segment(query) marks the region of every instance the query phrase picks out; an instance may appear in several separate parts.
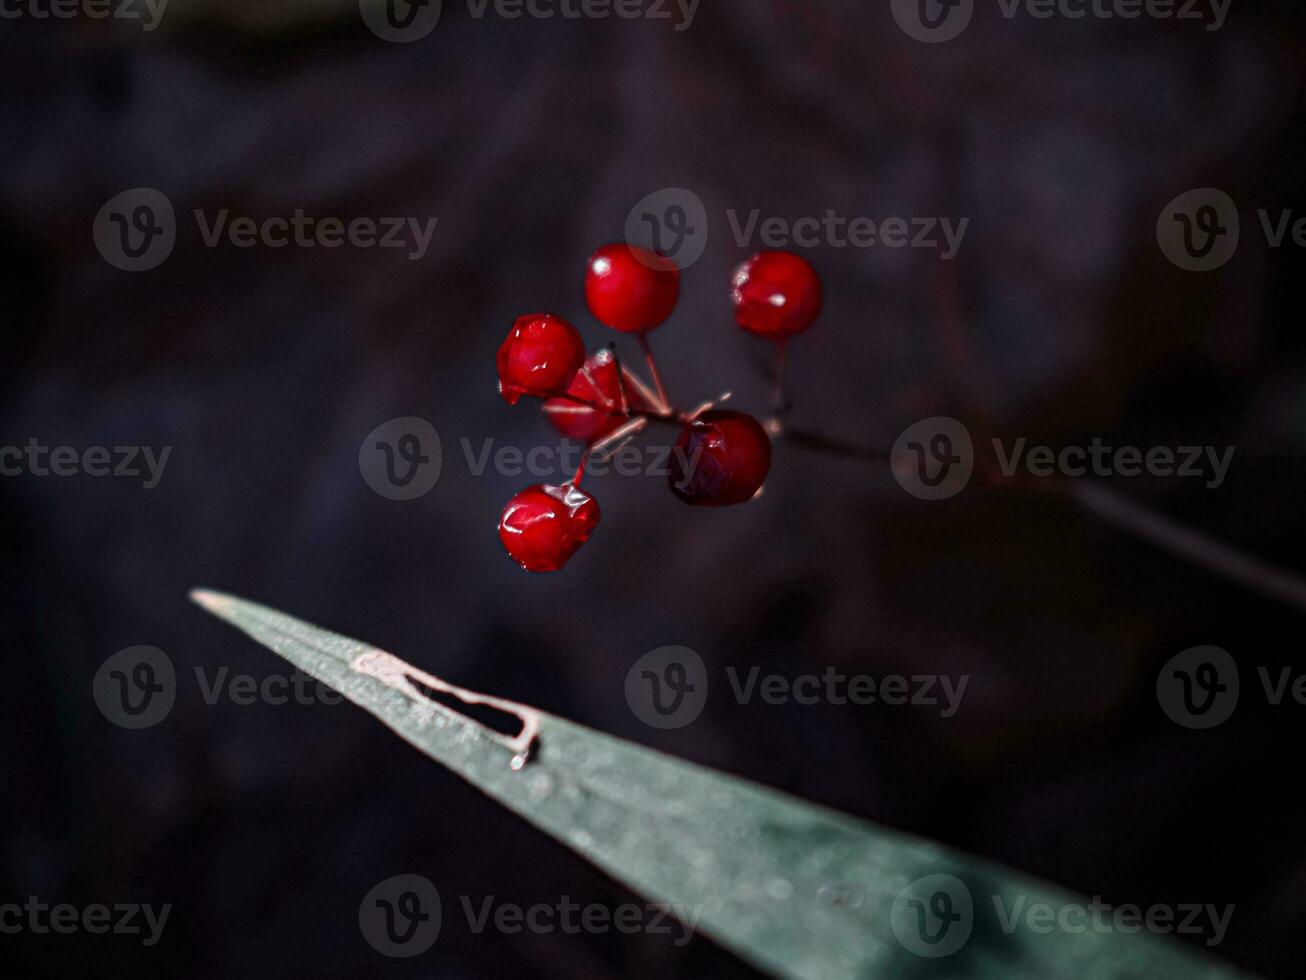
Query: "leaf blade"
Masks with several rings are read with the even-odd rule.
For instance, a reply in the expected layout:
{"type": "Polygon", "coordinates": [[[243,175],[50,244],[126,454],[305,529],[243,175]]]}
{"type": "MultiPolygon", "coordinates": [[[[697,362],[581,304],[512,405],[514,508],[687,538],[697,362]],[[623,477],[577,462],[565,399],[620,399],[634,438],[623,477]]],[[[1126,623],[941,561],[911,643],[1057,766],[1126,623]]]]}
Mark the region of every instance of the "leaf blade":
{"type": "Polygon", "coordinates": [[[678,915],[751,963],[778,976],[818,980],[822,978],[898,976],[1176,978],[1227,980],[1244,975],[1173,942],[1150,936],[1013,929],[995,909],[1084,903],[1047,885],[927,841],[887,830],[812,803],[591,730],[532,708],[491,699],[539,725],[533,758],[520,772],[511,767],[515,750],[508,740],[468,717],[421,695],[400,677],[369,673],[357,667],[378,655],[421,678],[445,683],[375,648],[235,597],[197,589],[193,600],[375,716],[411,744],[633,889],[674,909],[678,915]],[[960,949],[938,959],[916,954],[901,941],[903,896],[912,897],[912,881],[950,875],[973,904],[973,932],[960,949]]]}

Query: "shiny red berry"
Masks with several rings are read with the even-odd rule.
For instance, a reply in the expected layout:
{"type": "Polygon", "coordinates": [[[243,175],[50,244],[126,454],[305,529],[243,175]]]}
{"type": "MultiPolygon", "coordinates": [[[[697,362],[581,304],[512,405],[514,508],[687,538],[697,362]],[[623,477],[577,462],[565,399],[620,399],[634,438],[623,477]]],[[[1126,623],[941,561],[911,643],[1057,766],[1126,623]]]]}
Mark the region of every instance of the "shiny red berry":
{"type": "Polygon", "coordinates": [[[669,484],[676,495],[690,505],[721,506],[744,502],[752,499],[767,477],[771,460],[771,445],[767,433],[756,419],[743,413],[721,410],[706,411],[684,427],[675,445],[670,466],[669,484]]]}
{"type": "Polygon", "coordinates": [[[588,306],[595,317],[605,325],[624,332],[641,332],[657,327],[669,317],[677,302],[679,291],[679,270],[672,260],[624,243],[603,246],[590,258],[585,281],[585,290],[588,306]]]}
{"type": "Polygon", "coordinates": [[[537,484],[525,489],[512,498],[504,510],[499,523],[500,538],[509,555],[524,568],[533,572],[550,572],[560,570],[587,539],[600,519],[600,510],[596,501],[585,492],[571,484],[560,486],[537,484]]]}
{"type": "Polygon", "coordinates": [[[497,353],[496,360],[501,396],[512,405],[524,394],[546,397],[564,392],[585,361],[584,343],[577,329],[562,318],[546,312],[518,317],[497,353]]]}
{"type": "Polygon", "coordinates": [[[757,335],[779,342],[808,329],[819,315],[822,305],[822,288],[818,275],[809,263],[794,254],[780,251],[757,253],[737,269],[732,280],[732,296],[739,326],[757,335]]]}
{"type": "Polygon", "coordinates": [[[591,443],[603,438],[627,421],[625,412],[653,412],[656,407],[641,394],[638,384],[629,380],[623,386],[617,360],[610,350],[602,350],[590,356],[567,388],[567,398],[553,398],[544,402],[543,410],[550,421],[565,437],[591,443]]]}

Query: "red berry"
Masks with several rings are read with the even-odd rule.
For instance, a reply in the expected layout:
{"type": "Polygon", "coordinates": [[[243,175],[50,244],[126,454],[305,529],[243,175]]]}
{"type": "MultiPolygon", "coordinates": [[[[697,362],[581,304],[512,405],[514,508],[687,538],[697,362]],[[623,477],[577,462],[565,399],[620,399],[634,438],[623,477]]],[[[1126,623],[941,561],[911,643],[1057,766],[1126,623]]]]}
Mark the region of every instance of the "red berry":
{"type": "Polygon", "coordinates": [[[623,412],[623,386],[626,410],[635,411],[654,411],[655,407],[642,396],[637,385],[631,382],[622,385],[617,360],[611,351],[603,350],[591,355],[565,392],[572,397],[548,399],[542,408],[550,421],[564,436],[589,443],[597,441],[612,432],[627,420],[623,412]],[[598,407],[594,408],[578,403],[577,399],[598,407]]]}
{"type": "Polygon", "coordinates": [[[751,416],[734,411],[714,410],[705,412],[683,428],[673,451],[669,479],[670,486],[677,496],[691,505],[723,506],[751,500],[768,476],[771,458],[771,444],[767,434],[759,422],[751,416]]]}
{"type": "Polygon", "coordinates": [[[577,329],[567,321],[553,314],[539,313],[518,317],[497,353],[496,360],[501,396],[511,404],[516,404],[522,394],[546,397],[563,392],[586,360],[583,341],[577,329]]]}
{"type": "Polygon", "coordinates": [[[669,317],[677,302],[679,291],[679,270],[673,261],[645,250],[622,243],[603,246],[590,258],[585,283],[586,300],[593,315],[605,325],[624,332],[641,332],[657,327],[669,317]]]}
{"type": "Polygon", "coordinates": [[[512,498],[504,510],[499,523],[499,534],[505,549],[523,568],[533,572],[548,572],[560,570],[587,539],[600,519],[600,510],[596,501],[585,492],[571,484],[560,486],[537,484],[525,489],[512,498]]]}
{"type": "Polygon", "coordinates": [[[771,251],[756,254],[735,271],[732,281],[732,296],[736,309],[736,322],[746,330],[769,339],[780,341],[809,329],[819,315],[822,305],[822,289],[819,277],[810,264],[801,258],[788,252],[771,251]]]}

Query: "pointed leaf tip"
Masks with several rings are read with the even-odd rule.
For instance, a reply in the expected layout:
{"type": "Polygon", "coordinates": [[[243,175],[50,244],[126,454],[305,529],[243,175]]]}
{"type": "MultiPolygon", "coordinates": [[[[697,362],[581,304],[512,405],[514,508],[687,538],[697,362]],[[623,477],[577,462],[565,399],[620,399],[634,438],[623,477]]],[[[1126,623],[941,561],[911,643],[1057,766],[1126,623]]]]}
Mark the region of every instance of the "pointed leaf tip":
{"type": "Polygon", "coordinates": [[[230,596],[204,588],[193,588],[188,595],[190,600],[210,612],[220,615],[230,610],[233,604],[230,596]]]}

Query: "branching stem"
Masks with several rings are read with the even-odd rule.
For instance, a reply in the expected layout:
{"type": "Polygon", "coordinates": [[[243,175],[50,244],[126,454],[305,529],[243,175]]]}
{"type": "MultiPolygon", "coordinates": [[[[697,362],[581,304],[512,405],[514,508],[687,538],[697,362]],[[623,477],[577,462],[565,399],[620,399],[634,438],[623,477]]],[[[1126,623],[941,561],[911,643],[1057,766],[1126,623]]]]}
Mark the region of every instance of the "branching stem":
{"type": "MultiPolygon", "coordinates": [[[[1087,513],[1160,549],[1260,595],[1286,604],[1306,613],[1306,578],[1247,554],[1205,533],[1181,524],[1138,503],[1099,482],[1054,478],[1026,481],[991,470],[982,475],[985,485],[998,488],[1053,491],[1069,500],[1087,513]]],[[[838,457],[877,464],[891,462],[890,454],[885,451],[809,432],[789,430],[781,438],[798,447],[838,457]]]]}

